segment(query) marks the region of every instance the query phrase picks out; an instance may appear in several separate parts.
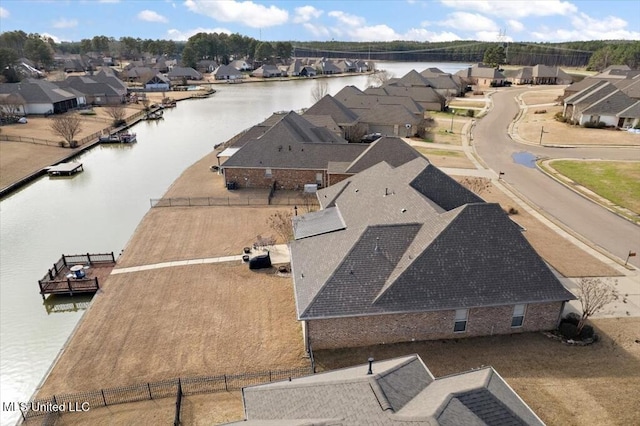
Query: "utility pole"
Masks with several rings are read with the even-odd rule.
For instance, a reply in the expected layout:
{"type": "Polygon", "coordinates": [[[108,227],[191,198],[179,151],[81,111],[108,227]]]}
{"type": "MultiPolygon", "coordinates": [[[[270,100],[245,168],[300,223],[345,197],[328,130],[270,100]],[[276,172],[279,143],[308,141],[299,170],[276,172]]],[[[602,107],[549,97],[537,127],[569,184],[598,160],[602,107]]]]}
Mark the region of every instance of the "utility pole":
{"type": "Polygon", "coordinates": [[[548,133],[544,131],[544,126],[542,126],[541,129],[539,144],[542,145],[542,141],[543,135],[544,133],[548,133]]]}

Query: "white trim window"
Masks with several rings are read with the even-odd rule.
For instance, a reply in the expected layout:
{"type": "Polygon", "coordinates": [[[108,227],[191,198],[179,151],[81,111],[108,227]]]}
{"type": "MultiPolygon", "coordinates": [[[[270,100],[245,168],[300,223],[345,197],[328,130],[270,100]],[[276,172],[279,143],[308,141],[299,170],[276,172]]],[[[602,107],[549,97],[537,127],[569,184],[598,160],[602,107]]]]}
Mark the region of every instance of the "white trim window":
{"type": "Polygon", "coordinates": [[[458,309],[455,311],[454,332],[456,333],[465,332],[467,327],[468,313],[468,309],[458,309]]]}
{"type": "Polygon", "coordinates": [[[267,178],[271,178],[272,176],[272,169],[270,168],[266,168],[265,171],[265,177],[267,178]]]}
{"type": "Polygon", "coordinates": [[[513,328],[518,328],[523,326],[526,309],[526,305],[524,304],[518,304],[520,305],[515,305],[514,308],[512,317],[511,326],[513,328]]]}

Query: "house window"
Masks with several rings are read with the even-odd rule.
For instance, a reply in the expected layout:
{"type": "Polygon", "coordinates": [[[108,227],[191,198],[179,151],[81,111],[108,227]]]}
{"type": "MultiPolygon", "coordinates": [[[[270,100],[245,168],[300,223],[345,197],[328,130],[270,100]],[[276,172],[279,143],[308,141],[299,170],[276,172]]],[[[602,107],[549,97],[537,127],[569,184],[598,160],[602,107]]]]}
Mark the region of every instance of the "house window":
{"type": "Polygon", "coordinates": [[[455,311],[454,333],[455,332],[465,332],[466,330],[468,315],[468,309],[459,309],[455,311]]]}
{"type": "Polygon", "coordinates": [[[320,188],[322,186],[323,178],[323,174],[321,173],[316,173],[316,182],[320,188]]]}
{"type": "Polygon", "coordinates": [[[265,177],[270,178],[272,177],[272,172],[271,168],[267,168],[266,170],[265,168],[265,177]]]}
{"type": "Polygon", "coordinates": [[[524,321],[524,317],[526,309],[526,305],[522,304],[520,305],[515,305],[514,308],[511,325],[512,328],[522,327],[524,321]]]}

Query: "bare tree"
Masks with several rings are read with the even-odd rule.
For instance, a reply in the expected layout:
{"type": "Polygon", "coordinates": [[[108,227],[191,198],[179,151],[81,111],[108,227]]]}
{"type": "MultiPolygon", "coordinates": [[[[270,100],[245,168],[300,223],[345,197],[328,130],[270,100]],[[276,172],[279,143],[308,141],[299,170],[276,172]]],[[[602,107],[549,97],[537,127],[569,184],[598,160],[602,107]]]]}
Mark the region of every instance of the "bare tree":
{"type": "Polygon", "coordinates": [[[17,120],[18,116],[24,111],[24,101],[22,97],[18,95],[14,94],[9,94],[4,96],[0,96],[0,117],[11,120],[9,121],[17,120]]]}
{"type": "Polygon", "coordinates": [[[378,87],[382,86],[387,83],[390,79],[394,77],[393,73],[385,70],[379,70],[368,76],[367,87],[378,87]]]}
{"type": "Polygon", "coordinates": [[[51,129],[57,134],[63,138],[71,148],[75,148],[78,142],[73,139],[81,130],[81,119],[76,115],[67,114],[54,117],[51,123],[51,129]]]}
{"type": "MultiPolygon", "coordinates": [[[[577,327],[577,332],[580,333],[585,324],[586,320],[594,314],[600,311],[604,306],[613,301],[618,299],[619,296],[617,291],[611,284],[611,280],[594,277],[586,277],[580,279],[577,284],[578,288],[578,293],[577,297],[580,302],[582,310],[582,314],[577,327]]],[[[613,284],[617,285],[617,280],[613,280],[613,284]]]]}
{"type": "Polygon", "coordinates": [[[113,126],[116,127],[123,125],[125,122],[124,118],[126,113],[125,107],[121,104],[113,105],[106,108],[107,113],[113,120],[113,126]]]}
{"type": "Polygon", "coordinates": [[[459,183],[471,191],[478,195],[479,195],[488,190],[491,186],[490,180],[488,178],[478,177],[464,177],[459,183]]]}
{"type": "Polygon", "coordinates": [[[320,100],[325,96],[328,94],[328,84],[326,80],[324,79],[317,79],[315,85],[312,90],[311,93],[314,103],[319,101],[320,100]]]}
{"type": "Polygon", "coordinates": [[[284,242],[290,242],[293,238],[292,213],[283,211],[278,211],[278,212],[271,214],[268,219],[268,223],[271,228],[284,242]]]}
{"type": "Polygon", "coordinates": [[[431,138],[433,134],[433,128],[436,127],[436,123],[433,117],[427,115],[418,123],[417,128],[417,133],[416,131],[417,136],[423,139],[431,138]]]}
{"type": "Polygon", "coordinates": [[[353,143],[359,143],[363,137],[366,135],[368,127],[365,123],[356,123],[355,125],[351,126],[345,128],[345,138],[348,142],[353,143]]]}

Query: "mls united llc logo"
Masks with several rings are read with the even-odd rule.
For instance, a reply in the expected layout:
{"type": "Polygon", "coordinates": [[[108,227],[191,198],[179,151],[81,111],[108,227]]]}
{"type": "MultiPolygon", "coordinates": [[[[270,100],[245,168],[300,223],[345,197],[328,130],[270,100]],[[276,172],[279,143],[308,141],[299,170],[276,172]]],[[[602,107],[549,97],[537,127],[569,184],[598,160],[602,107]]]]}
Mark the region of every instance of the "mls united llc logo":
{"type": "Polygon", "coordinates": [[[86,412],[90,410],[90,406],[89,402],[77,402],[59,403],[35,401],[29,402],[17,402],[2,402],[2,411],[15,411],[19,410],[24,413],[29,411],[36,412],[86,412]]]}

